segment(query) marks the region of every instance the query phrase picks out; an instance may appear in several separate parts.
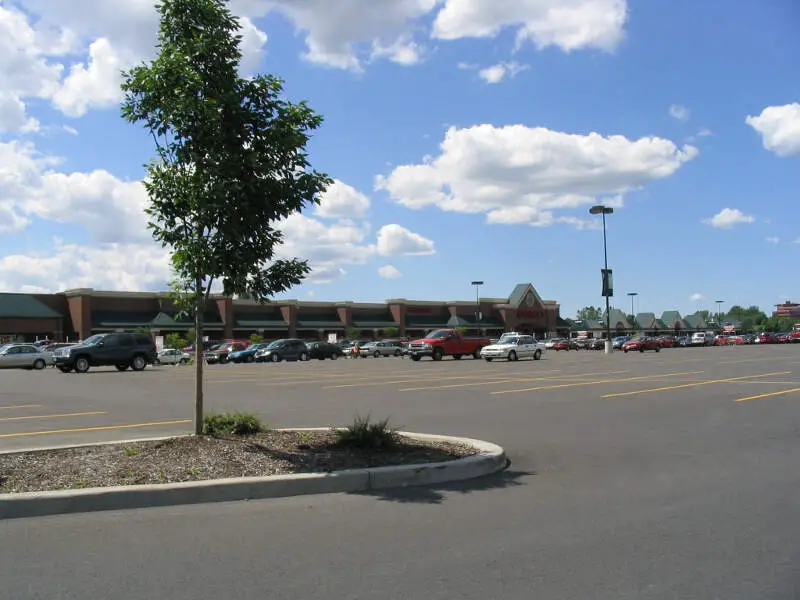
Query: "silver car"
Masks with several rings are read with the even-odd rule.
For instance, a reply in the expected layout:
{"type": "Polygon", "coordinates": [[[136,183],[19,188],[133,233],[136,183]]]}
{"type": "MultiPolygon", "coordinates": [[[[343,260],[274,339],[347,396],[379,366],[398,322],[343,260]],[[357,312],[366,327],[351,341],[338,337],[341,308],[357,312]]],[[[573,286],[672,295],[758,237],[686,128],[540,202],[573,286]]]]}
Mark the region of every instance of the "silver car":
{"type": "Polygon", "coordinates": [[[32,344],[7,344],[0,347],[0,369],[13,368],[36,370],[41,370],[56,363],[54,356],[51,352],[43,351],[32,344]]]}
{"type": "Polygon", "coordinates": [[[371,356],[377,358],[391,356],[401,356],[402,352],[402,348],[398,343],[381,341],[382,342],[369,342],[359,348],[359,354],[363,357],[371,356]]]}

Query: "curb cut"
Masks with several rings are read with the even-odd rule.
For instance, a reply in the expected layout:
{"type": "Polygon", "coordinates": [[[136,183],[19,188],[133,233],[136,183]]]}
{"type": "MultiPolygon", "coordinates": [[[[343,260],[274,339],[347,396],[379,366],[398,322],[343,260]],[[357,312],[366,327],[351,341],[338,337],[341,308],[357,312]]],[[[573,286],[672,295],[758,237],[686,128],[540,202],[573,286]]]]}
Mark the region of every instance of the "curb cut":
{"type": "MultiPolygon", "coordinates": [[[[8,519],[88,512],[276,498],[306,495],[351,492],[367,492],[384,489],[427,485],[466,480],[491,474],[503,470],[508,465],[503,447],[485,441],[452,436],[397,432],[402,436],[423,441],[438,441],[471,446],[479,451],[474,455],[446,462],[429,463],[337,471],[330,473],[307,473],[261,477],[218,479],[167,484],[141,485],[5,494],[0,494],[0,520],[8,519]]],[[[294,431],[312,431],[328,428],[299,428],[294,431]]]]}

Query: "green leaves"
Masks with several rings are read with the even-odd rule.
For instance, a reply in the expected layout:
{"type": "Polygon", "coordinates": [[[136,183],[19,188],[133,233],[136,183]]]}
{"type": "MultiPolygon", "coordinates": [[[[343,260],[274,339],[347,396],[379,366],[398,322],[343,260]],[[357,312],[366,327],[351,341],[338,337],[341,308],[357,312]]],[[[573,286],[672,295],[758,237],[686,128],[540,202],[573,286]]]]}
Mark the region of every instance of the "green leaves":
{"type": "Polygon", "coordinates": [[[283,97],[283,81],[267,74],[248,79],[240,77],[239,24],[223,0],[171,0],[158,5],[161,21],[159,32],[159,54],[151,63],[139,65],[124,74],[122,116],[130,122],[143,125],[154,141],[157,156],[148,164],[145,185],[150,201],[147,212],[154,239],[171,249],[178,296],[198,303],[198,297],[207,296],[212,282],[220,280],[224,293],[246,295],[262,301],[301,282],[310,269],[307,262],[298,258],[275,260],[283,237],[276,227],[282,219],[315,202],[332,180],[311,168],[306,148],[312,132],[320,127],[323,120],[305,102],[291,103],[283,97]]]}

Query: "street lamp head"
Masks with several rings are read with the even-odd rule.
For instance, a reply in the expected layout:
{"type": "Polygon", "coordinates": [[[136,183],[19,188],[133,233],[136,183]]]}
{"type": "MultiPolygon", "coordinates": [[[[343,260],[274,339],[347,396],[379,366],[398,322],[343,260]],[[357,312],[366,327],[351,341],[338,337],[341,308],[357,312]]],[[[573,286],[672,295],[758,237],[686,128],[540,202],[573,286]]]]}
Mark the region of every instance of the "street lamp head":
{"type": "Polygon", "coordinates": [[[607,207],[603,205],[596,205],[589,208],[589,213],[593,215],[604,214],[612,214],[615,210],[611,207],[607,207]]]}
{"type": "Polygon", "coordinates": [[[471,284],[475,286],[484,285],[484,282],[482,281],[472,281],[471,284]]]}
{"type": "Polygon", "coordinates": [[[628,296],[636,296],[639,294],[636,292],[630,292],[632,293],[627,293],[628,296]]]}

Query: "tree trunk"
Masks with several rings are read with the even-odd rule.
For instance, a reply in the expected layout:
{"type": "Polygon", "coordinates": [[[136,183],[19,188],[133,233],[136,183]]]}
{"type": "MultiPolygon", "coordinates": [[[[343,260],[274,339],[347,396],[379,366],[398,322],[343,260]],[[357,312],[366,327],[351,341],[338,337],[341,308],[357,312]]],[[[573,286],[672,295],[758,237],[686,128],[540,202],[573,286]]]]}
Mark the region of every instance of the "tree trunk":
{"type": "Polygon", "coordinates": [[[203,333],[203,320],[204,296],[201,291],[201,282],[198,280],[196,289],[195,308],[195,338],[194,342],[195,368],[195,435],[203,435],[204,406],[203,373],[204,356],[203,333]]]}

